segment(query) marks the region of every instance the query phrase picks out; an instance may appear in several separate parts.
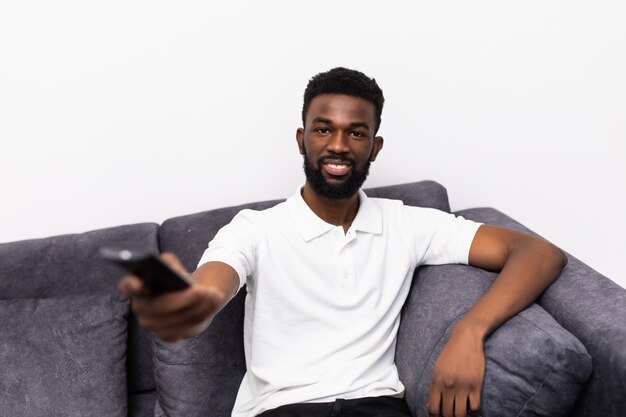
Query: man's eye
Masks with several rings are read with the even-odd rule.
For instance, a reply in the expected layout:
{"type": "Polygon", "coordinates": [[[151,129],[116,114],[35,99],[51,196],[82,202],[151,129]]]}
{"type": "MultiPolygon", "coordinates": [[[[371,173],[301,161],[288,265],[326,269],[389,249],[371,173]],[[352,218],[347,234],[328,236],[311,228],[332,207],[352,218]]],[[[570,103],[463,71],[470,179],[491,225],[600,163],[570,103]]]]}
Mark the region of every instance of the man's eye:
{"type": "Polygon", "coordinates": [[[366,135],[361,132],[357,131],[353,131],[352,133],[351,131],[351,135],[357,137],[362,138],[366,136],[366,135]]]}
{"type": "Polygon", "coordinates": [[[330,129],[326,128],[317,128],[316,127],[315,132],[322,134],[326,134],[330,133],[330,129]]]}

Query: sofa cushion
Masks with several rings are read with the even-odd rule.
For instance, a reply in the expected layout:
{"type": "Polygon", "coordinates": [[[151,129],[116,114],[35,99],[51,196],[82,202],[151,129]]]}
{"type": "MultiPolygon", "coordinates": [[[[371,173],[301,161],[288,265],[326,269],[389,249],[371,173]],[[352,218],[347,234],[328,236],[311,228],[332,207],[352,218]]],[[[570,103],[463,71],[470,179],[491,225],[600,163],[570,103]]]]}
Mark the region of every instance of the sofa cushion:
{"type": "MultiPolygon", "coordinates": [[[[591,358],[582,343],[560,325],[538,305],[533,304],[527,309],[503,324],[488,338],[485,345],[486,369],[481,401],[481,413],[482,417],[501,416],[567,416],[592,371],[591,358]]],[[[403,312],[396,353],[396,361],[401,379],[405,386],[407,401],[415,416],[427,416],[427,403],[434,364],[446,343],[454,326],[487,290],[497,274],[468,266],[456,265],[420,267],[415,276],[411,292],[403,312]]]]}
{"type": "MultiPolygon", "coordinates": [[[[72,295],[101,293],[106,294],[116,294],[116,287],[123,273],[122,268],[100,259],[99,250],[102,246],[122,247],[145,252],[158,253],[158,225],[153,223],[144,223],[113,227],[81,233],[26,240],[0,244],[0,299],[65,297],[72,295]]],[[[129,318],[128,337],[128,388],[130,393],[143,392],[155,389],[151,344],[146,331],[139,327],[131,314],[129,318]]]]}
{"type": "MultiPolygon", "coordinates": [[[[158,398],[155,415],[180,416],[230,416],[238,388],[245,372],[245,358],[243,348],[243,317],[245,294],[244,289],[219,313],[205,333],[194,338],[172,344],[154,341],[155,364],[158,398]]],[[[176,253],[188,270],[194,270],[208,243],[222,226],[228,223],[242,209],[262,210],[276,205],[281,200],[276,200],[214,210],[170,219],[164,222],[159,230],[160,250],[176,253]]],[[[440,209],[449,212],[449,204],[445,188],[432,180],[364,190],[368,196],[403,200],[406,204],[440,209]]]]}
{"type": "Polygon", "coordinates": [[[110,295],[90,295],[86,296],[58,298],[0,300],[0,397],[0,409],[3,415],[18,417],[23,416],[126,416],[127,406],[126,377],[126,316],[129,305],[110,295]]]}

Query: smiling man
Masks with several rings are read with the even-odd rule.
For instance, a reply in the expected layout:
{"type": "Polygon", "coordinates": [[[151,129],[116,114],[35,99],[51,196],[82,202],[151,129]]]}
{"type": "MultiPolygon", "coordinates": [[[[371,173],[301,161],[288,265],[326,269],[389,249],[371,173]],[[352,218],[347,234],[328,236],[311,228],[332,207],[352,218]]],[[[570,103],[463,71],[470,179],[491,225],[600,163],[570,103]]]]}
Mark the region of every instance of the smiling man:
{"type": "MultiPolygon", "coordinates": [[[[408,294],[414,269],[420,265],[454,263],[469,264],[501,273],[484,297],[458,322],[434,367],[428,410],[432,415],[461,416],[480,409],[480,395],[485,370],[484,341],[495,328],[530,304],[558,276],[567,259],[561,251],[546,240],[491,226],[483,225],[433,209],[406,206],[400,201],[370,198],[360,189],[368,174],[369,168],[383,147],[383,139],[377,135],[384,101],[382,91],[374,80],[357,71],[339,68],[313,76],[304,93],[303,126],[297,130],[296,141],[303,157],[306,182],[286,201],[264,211],[243,210],[213,238],[192,276],[196,284],[187,290],[156,296],[151,295],[136,277],[128,276],[120,283],[120,291],[131,298],[139,323],[165,340],[175,340],[197,334],[207,328],[215,316],[244,285],[247,291],[244,324],[244,342],[247,370],[238,392],[233,417],[410,416],[393,358],[402,306],[408,294]]],[[[186,274],[175,255],[164,255],[164,259],[182,274],[186,274]]]]}

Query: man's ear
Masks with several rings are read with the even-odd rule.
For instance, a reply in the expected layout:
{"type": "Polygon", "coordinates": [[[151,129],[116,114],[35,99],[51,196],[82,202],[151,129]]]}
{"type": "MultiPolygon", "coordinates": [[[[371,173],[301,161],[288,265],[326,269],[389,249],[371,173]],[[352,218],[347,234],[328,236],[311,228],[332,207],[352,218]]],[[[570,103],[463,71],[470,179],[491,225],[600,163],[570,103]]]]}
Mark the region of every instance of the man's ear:
{"type": "Polygon", "coordinates": [[[302,128],[298,128],[296,134],[296,138],[299,149],[301,155],[305,155],[305,149],[303,141],[304,141],[304,129],[302,128]]]}
{"type": "Polygon", "coordinates": [[[376,158],[383,146],[384,140],[382,136],[378,136],[374,138],[374,142],[372,150],[370,156],[369,160],[374,162],[376,158]]]}

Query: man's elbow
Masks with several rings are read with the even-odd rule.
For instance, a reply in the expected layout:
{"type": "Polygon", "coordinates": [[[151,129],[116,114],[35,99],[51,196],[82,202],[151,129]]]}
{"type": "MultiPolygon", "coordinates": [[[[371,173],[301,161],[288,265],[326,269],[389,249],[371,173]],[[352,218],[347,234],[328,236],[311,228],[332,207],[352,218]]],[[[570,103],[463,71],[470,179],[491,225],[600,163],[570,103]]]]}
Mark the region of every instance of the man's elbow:
{"type": "Polygon", "coordinates": [[[549,265],[555,270],[557,277],[568,262],[568,258],[565,252],[559,248],[555,245],[549,242],[544,240],[542,250],[544,254],[546,262],[549,265]]]}

